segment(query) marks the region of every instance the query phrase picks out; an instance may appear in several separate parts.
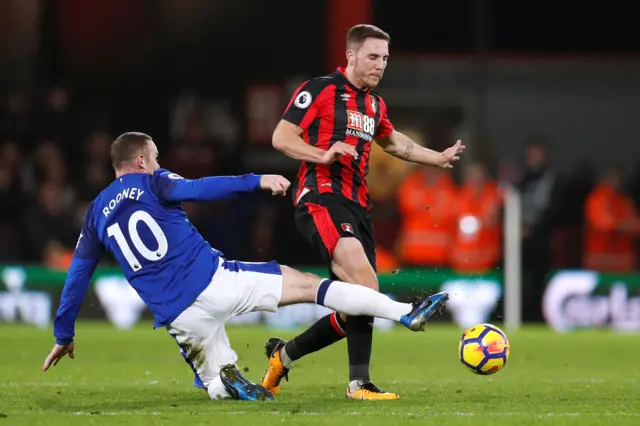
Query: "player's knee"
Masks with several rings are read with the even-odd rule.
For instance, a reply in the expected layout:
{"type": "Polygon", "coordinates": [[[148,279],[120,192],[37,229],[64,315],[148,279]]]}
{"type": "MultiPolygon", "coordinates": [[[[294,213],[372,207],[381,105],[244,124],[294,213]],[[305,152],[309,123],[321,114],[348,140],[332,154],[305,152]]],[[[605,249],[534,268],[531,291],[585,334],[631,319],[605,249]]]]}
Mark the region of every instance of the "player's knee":
{"type": "Polygon", "coordinates": [[[315,302],[315,298],[319,284],[322,280],[321,278],[313,274],[305,273],[283,265],[281,268],[283,279],[283,299],[281,304],[285,304],[307,302],[315,302]]]}
{"type": "Polygon", "coordinates": [[[378,280],[375,271],[368,258],[360,241],[355,238],[341,238],[338,242],[332,258],[332,269],[337,276],[343,281],[360,284],[378,290],[378,280]]]}
{"type": "Polygon", "coordinates": [[[372,267],[367,263],[365,264],[360,264],[352,265],[348,268],[345,268],[332,264],[332,270],[339,278],[342,281],[354,284],[362,285],[375,290],[378,290],[379,286],[377,276],[372,267]]]}

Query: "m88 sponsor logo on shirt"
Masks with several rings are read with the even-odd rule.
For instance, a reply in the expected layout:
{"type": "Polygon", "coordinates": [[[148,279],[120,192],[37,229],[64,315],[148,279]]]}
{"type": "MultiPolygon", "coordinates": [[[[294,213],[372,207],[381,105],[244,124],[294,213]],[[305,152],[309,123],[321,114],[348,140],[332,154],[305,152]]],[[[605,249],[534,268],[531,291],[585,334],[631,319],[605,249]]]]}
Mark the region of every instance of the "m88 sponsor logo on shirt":
{"type": "Polygon", "coordinates": [[[347,110],[347,135],[361,138],[368,141],[372,141],[374,137],[376,124],[374,118],[361,113],[362,112],[351,110],[347,110]]]}

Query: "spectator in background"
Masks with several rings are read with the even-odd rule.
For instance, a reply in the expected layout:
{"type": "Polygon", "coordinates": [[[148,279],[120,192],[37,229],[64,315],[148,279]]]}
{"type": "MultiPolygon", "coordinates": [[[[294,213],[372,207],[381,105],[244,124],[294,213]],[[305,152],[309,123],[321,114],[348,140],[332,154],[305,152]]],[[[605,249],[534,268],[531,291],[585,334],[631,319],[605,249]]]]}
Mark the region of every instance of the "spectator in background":
{"type": "Polygon", "coordinates": [[[630,198],[632,199],[636,208],[640,211],[640,163],[636,163],[629,178],[628,185],[630,198]]]}
{"type": "Polygon", "coordinates": [[[404,180],[398,191],[398,207],[402,217],[400,236],[398,240],[398,252],[402,263],[409,266],[422,267],[448,267],[452,237],[455,227],[455,217],[454,208],[456,200],[457,191],[449,170],[443,169],[422,167],[414,169],[404,180]]]}
{"type": "Polygon", "coordinates": [[[68,208],[74,200],[74,192],[71,186],[68,182],[68,167],[59,145],[51,141],[43,141],[36,149],[34,155],[33,170],[33,184],[37,187],[43,183],[50,183],[54,185],[58,188],[58,193],[60,203],[63,208],[68,208]]]}
{"type": "Polygon", "coordinates": [[[73,256],[73,250],[66,247],[56,240],[50,240],[45,243],[44,247],[42,264],[51,269],[63,271],[67,271],[69,269],[73,256]]]}
{"type": "Polygon", "coordinates": [[[627,196],[623,189],[624,173],[620,166],[613,166],[608,169],[598,185],[587,198],[585,209],[586,217],[584,267],[592,270],[604,272],[623,272],[627,273],[636,271],[637,245],[637,240],[640,235],[640,218],[631,198],[627,196]]]}
{"type": "Polygon", "coordinates": [[[450,264],[454,270],[464,273],[486,273],[497,266],[501,258],[502,250],[502,223],[501,219],[502,197],[497,185],[488,175],[486,166],[482,163],[475,162],[464,167],[464,181],[455,200],[455,226],[450,253],[450,264]]]}
{"type": "Polygon", "coordinates": [[[204,98],[194,92],[184,91],[175,101],[171,108],[171,137],[175,140],[183,139],[186,136],[188,124],[194,115],[199,115],[202,120],[204,133],[207,138],[218,140],[220,149],[227,154],[232,153],[236,148],[236,144],[239,131],[239,126],[233,115],[231,106],[228,101],[221,99],[214,99],[204,98]]]}
{"type": "Polygon", "coordinates": [[[112,140],[108,133],[102,131],[98,131],[91,134],[87,140],[84,152],[84,158],[78,162],[78,168],[77,191],[78,197],[84,200],[90,200],[96,197],[114,178],[110,157],[110,148],[112,140]]]}
{"type": "Polygon", "coordinates": [[[104,131],[96,131],[91,134],[87,140],[84,153],[85,155],[85,162],[93,164],[99,164],[106,168],[112,169],[110,157],[110,152],[112,141],[111,135],[104,131]]]}
{"type": "Polygon", "coordinates": [[[193,178],[215,174],[220,164],[220,155],[219,151],[211,139],[207,137],[205,125],[203,118],[200,114],[195,112],[185,121],[184,136],[174,141],[172,146],[169,150],[168,154],[160,159],[162,166],[178,174],[187,178],[193,178]]]}
{"type": "Polygon", "coordinates": [[[0,139],[9,139],[14,140],[25,146],[30,146],[33,141],[33,127],[31,121],[31,109],[28,97],[24,92],[18,91],[13,91],[8,95],[4,104],[0,109],[0,139]]]}
{"type": "Polygon", "coordinates": [[[70,110],[70,97],[68,92],[63,86],[53,86],[46,92],[44,104],[39,108],[36,129],[39,139],[56,141],[60,144],[64,152],[70,155],[64,158],[70,162],[77,160],[72,154],[77,151],[73,146],[71,115],[70,110]]]}
{"type": "MultiPolygon", "coordinates": [[[[634,166],[628,182],[628,192],[630,197],[634,203],[634,207],[640,212],[640,161],[634,165],[634,166]]],[[[636,265],[640,265],[640,238],[639,241],[636,241],[636,248],[639,248],[638,253],[636,260],[636,265]]]]}
{"type": "Polygon", "coordinates": [[[73,216],[63,206],[60,186],[56,182],[49,181],[41,184],[38,189],[37,202],[26,210],[23,215],[23,230],[25,239],[28,244],[27,260],[34,262],[43,262],[47,257],[51,258],[53,250],[54,255],[60,252],[55,250],[61,246],[68,251],[72,250],[78,237],[78,230],[74,225],[73,216]]]}
{"type": "Polygon", "coordinates": [[[565,181],[560,211],[558,219],[559,225],[553,232],[551,244],[552,269],[573,269],[582,267],[584,230],[585,222],[584,206],[588,195],[593,189],[595,185],[595,172],[590,161],[583,161],[577,164],[565,181]]]}
{"type": "Polygon", "coordinates": [[[525,320],[542,321],[541,309],[541,301],[551,264],[550,252],[552,231],[558,224],[558,219],[563,208],[562,195],[562,185],[558,175],[549,164],[549,142],[544,136],[534,135],[526,141],[524,156],[524,174],[518,186],[522,197],[522,239],[523,303],[525,320]]]}
{"type": "Polygon", "coordinates": [[[95,163],[90,163],[85,166],[84,174],[77,184],[77,195],[81,200],[94,199],[104,188],[110,184],[113,179],[113,173],[106,170],[102,165],[95,163]]]}
{"type": "Polygon", "coordinates": [[[11,171],[13,181],[22,192],[29,186],[30,181],[30,169],[17,142],[9,140],[0,145],[0,162],[11,171]]]}
{"type": "MultiPolygon", "coordinates": [[[[376,244],[376,252],[377,272],[386,273],[399,269],[399,261],[396,257],[394,251],[397,236],[400,230],[400,218],[397,207],[397,194],[399,186],[410,170],[412,164],[387,154],[379,145],[374,143],[371,147],[369,172],[367,176],[367,184],[370,191],[371,199],[375,206],[373,213],[373,225],[376,244]]],[[[424,146],[423,137],[415,131],[398,129],[420,145],[424,146]]]]}
{"type": "Polygon", "coordinates": [[[3,145],[0,151],[0,262],[12,262],[21,260],[22,251],[21,248],[22,244],[19,228],[15,225],[19,222],[22,211],[24,198],[17,171],[19,159],[16,153],[15,144],[8,143],[3,145]]]}

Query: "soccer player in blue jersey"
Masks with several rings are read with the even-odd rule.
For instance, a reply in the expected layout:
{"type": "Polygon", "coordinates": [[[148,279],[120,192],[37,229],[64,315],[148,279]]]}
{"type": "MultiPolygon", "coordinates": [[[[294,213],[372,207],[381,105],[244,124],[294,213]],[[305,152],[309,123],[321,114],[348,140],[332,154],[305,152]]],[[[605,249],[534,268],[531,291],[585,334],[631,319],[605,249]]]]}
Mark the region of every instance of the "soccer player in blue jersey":
{"type": "Polygon", "coordinates": [[[195,385],[206,390],[211,399],[267,400],[274,398],[270,391],[245,379],[235,365],[238,357],[231,347],[224,326],[231,317],[254,311],[274,312],[280,306],[298,303],[316,303],[350,315],[368,315],[397,321],[414,331],[422,330],[427,320],[445,305],[447,293],[440,293],[411,304],[396,302],[377,292],[362,286],[324,279],[273,262],[249,263],[230,260],[209,245],[191,224],[181,206],[182,201],[205,202],[224,199],[261,189],[284,196],[290,184],[282,175],[250,175],[228,177],[207,177],[190,181],[159,167],[157,146],[147,134],[124,133],[113,142],[111,153],[116,179],[90,204],[68,273],[54,325],[55,344],[43,365],[44,372],[65,356],[74,357],[74,322],[103,248],[112,254],[120,264],[128,281],[148,306],[156,321],[154,327],[164,327],[176,341],[184,358],[196,375],[195,385]]]}

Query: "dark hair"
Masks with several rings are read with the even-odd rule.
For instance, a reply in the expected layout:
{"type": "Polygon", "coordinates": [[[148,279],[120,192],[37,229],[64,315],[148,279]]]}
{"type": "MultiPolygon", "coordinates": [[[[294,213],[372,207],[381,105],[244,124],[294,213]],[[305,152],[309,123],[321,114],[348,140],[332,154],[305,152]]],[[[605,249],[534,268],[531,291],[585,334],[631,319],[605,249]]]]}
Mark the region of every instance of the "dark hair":
{"type": "Polygon", "coordinates": [[[371,38],[380,39],[385,41],[390,42],[390,35],[379,28],[373,25],[365,24],[360,24],[353,27],[348,31],[346,39],[347,50],[348,49],[358,46],[359,47],[366,39],[371,38]]]}
{"type": "Polygon", "coordinates": [[[552,145],[551,139],[547,136],[541,133],[532,133],[527,136],[524,141],[524,146],[526,149],[531,148],[541,148],[547,152],[551,151],[552,145]]]}
{"type": "Polygon", "coordinates": [[[119,136],[111,145],[111,160],[114,168],[118,168],[122,166],[123,163],[130,161],[141,151],[152,138],[146,134],[138,132],[128,132],[119,136]]]}

